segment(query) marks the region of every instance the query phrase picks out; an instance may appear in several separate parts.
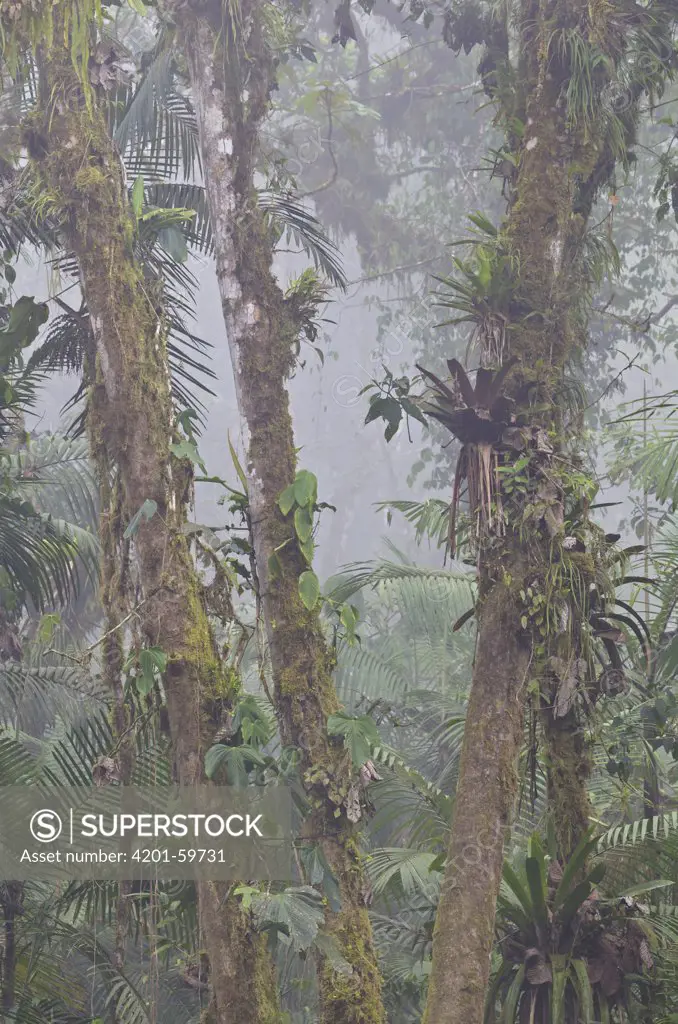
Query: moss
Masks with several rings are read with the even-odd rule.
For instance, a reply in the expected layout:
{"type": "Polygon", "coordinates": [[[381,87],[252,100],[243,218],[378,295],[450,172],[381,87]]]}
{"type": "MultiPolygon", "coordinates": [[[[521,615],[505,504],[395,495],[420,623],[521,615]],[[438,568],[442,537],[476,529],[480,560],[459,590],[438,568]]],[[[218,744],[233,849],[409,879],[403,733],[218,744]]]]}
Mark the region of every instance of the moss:
{"type": "Polygon", "coordinates": [[[268,949],[268,943],[266,935],[262,933],[253,937],[254,952],[253,981],[254,999],[257,1011],[256,1024],[280,1024],[281,1016],[275,967],[268,949]]]}
{"type": "Polygon", "coordinates": [[[77,171],[73,181],[74,188],[79,192],[87,195],[98,192],[105,183],[105,177],[100,168],[90,164],[81,168],[77,171]]]}
{"type": "Polygon", "coordinates": [[[322,1001],[319,1024],[384,1024],[386,1019],[383,1008],[380,978],[374,964],[371,927],[367,911],[355,908],[342,914],[340,925],[331,932],[337,940],[343,956],[351,967],[351,973],[336,970],[329,962],[324,961],[321,966],[321,981],[322,1001]]]}
{"type": "Polygon", "coordinates": [[[591,765],[581,724],[577,720],[576,714],[574,710],[556,720],[549,710],[545,716],[546,751],[549,808],[560,853],[564,859],[569,856],[588,829],[590,812],[588,789],[591,765]]]}

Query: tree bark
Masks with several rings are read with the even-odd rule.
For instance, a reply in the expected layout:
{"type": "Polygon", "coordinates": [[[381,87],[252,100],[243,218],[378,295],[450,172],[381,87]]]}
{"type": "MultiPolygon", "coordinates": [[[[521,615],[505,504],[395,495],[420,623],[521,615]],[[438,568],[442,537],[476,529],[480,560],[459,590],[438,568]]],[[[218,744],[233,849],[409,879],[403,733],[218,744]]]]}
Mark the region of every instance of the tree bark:
{"type": "Polygon", "coordinates": [[[530,663],[530,650],[518,639],[516,605],[510,593],[499,585],[491,588],[482,603],[472,687],[467,710],[464,737],[448,853],[433,937],[433,965],[424,1020],[429,1024],[482,1021],[489,974],[496,901],[502,872],[505,831],[510,822],[518,786],[517,761],[523,733],[523,696],[530,663]]]}
{"type": "Polygon", "coordinates": [[[316,835],[341,891],[341,911],[327,913],[327,927],[352,969],[352,976],[340,975],[322,960],[319,979],[322,1024],[378,1024],[384,1020],[380,978],[363,891],[363,879],[357,843],[343,806],[351,783],[351,766],[341,745],[327,737],[327,716],[339,709],[332,679],[333,662],[323,636],[317,612],[305,609],[298,594],[298,577],[308,567],[296,542],[291,517],[282,515],[276,500],[295,478],[296,460],[286,381],[294,362],[293,348],[300,329],[292,302],[285,298],[271,270],[273,241],[256,199],[254,176],[260,126],[267,112],[275,67],[265,37],[263,5],[257,0],[240,4],[239,23],[213,26],[199,9],[176,11],[190,74],[215,245],[217,271],[245,445],[248,497],[258,587],[274,683],[274,696],[283,743],[299,749],[304,780],[315,809],[310,831],[316,835]],[[280,571],[272,576],[271,561],[275,554],[280,571]]]}
{"type": "MultiPolygon", "coordinates": [[[[147,500],[155,502],[156,510],[150,520],[141,522],[133,540],[143,594],[140,614],[146,643],[162,648],[168,659],[165,683],[178,782],[187,787],[204,781],[203,758],[214,730],[205,709],[213,702],[230,703],[236,694],[236,683],[220,664],[202,599],[201,584],[181,528],[185,517],[186,485],[191,478],[186,466],[170,454],[174,430],[160,294],[134,257],[135,226],[119,157],[110,138],[97,96],[85,86],[64,42],[67,4],[60,2],[53,7],[54,37],[42,64],[42,96],[48,100],[25,126],[28,143],[39,133],[41,147],[31,152],[38,181],[61,220],[65,241],[76,257],[96,348],[96,373],[89,395],[88,418],[94,464],[114,466],[119,480],[119,511],[122,522],[128,524],[147,500]]],[[[263,944],[249,935],[248,923],[235,900],[227,900],[227,885],[203,882],[197,886],[219,1024],[273,1024],[279,1020],[272,972],[266,964],[267,953],[263,944]]]]}
{"type": "MultiPolygon", "coordinates": [[[[580,658],[586,597],[579,604],[566,585],[567,574],[586,596],[595,576],[594,555],[565,546],[565,515],[577,501],[587,511],[586,491],[577,479],[567,444],[576,438],[576,426],[563,415],[563,376],[568,359],[586,344],[585,301],[591,282],[582,258],[582,245],[595,195],[608,182],[615,163],[602,123],[587,124],[585,116],[574,117],[565,93],[574,71],[565,41],[572,32],[606,42],[613,62],[623,45],[613,31],[591,26],[589,7],[580,0],[522,0],[518,30],[518,82],[511,111],[498,84],[497,64],[508,60],[508,34],[496,28],[480,68],[486,88],[508,126],[506,145],[515,159],[508,213],[497,239],[513,282],[501,313],[505,330],[499,351],[481,347],[481,364],[495,367],[514,356],[518,360],[503,389],[538,440],[538,479],[549,483],[541,492],[501,494],[501,482],[496,484],[503,506],[503,529],[487,528],[479,543],[480,604],[478,641],[448,856],[434,936],[433,961],[424,1024],[482,1024],[503,855],[503,838],[517,798],[516,762],[521,742],[525,685],[539,685],[545,712],[550,801],[555,808],[562,855],[567,856],[588,823],[587,764],[579,718],[570,710],[561,720],[556,717],[552,664],[558,659],[568,665],[580,658]],[[533,619],[525,594],[529,587],[544,597],[549,613],[544,626],[533,619]],[[523,124],[518,134],[510,127],[513,116],[523,124]]],[[[608,79],[605,71],[595,83],[594,105],[608,79]]]]}

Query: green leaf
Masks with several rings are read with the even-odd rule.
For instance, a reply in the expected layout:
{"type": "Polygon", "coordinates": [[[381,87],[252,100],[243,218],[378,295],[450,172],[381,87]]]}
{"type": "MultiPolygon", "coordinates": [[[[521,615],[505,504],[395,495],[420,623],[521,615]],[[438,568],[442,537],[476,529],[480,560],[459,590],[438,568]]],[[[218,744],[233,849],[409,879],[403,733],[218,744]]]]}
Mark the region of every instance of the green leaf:
{"type": "Polygon", "coordinates": [[[313,532],[313,520],[311,511],[308,505],[295,508],[294,519],[295,531],[299,540],[303,543],[307,542],[311,539],[313,532]]]}
{"type": "Polygon", "coordinates": [[[299,595],[305,607],[310,611],[316,606],[320,597],[320,586],[319,581],[316,575],[311,569],[301,574],[299,578],[298,585],[299,595]]]}
{"type": "Polygon", "coordinates": [[[327,728],[329,736],[343,736],[345,745],[350,753],[353,766],[358,770],[370,757],[372,747],[380,745],[381,740],[375,724],[370,716],[351,716],[341,711],[328,717],[327,728]]]}
{"type": "Polygon", "coordinates": [[[591,829],[587,834],[582,838],[569,858],[564,870],[563,875],[555,894],[553,904],[554,910],[558,908],[568,896],[576,878],[583,869],[586,861],[597,845],[597,840],[591,838],[591,829]]]}
{"type": "Polygon", "coordinates": [[[533,908],[529,893],[523,884],[522,881],[509,863],[505,862],[503,870],[504,881],[518,900],[522,908],[528,917],[532,920],[533,914],[533,908]]]}
{"type": "Polygon", "coordinates": [[[245,494],[246,496],[248,492],[247,478],[241,465],[236,452],[233,446],[230,438],[230,434],[228,434],[228,444],[232,460],[245,494]]]}
{"type": "Polygon", "coordinates": [[[582,1019],[582,1024],[594,1024],[595,1020],[593,992],[591,986],[585,962],[580,959],[571,960],[574,973],[575,985],[578,994],[580,1007],[579,1012],[582,1019]]]}
{"type": "Polygon", "coordinates": [[[347,634],[351,637],[355,635],[355,629],[358,619],[357,613],[353,606],[344,604],[341,609],[340,616],[340,621],[346,630],[347,634]]]}
{"type": "Polygon", "coordinates": [[[313,540],[309,539],[308,541],[300,542],[299,545],[301,552],[309,566],[312,564],[315,547],[313,540]]]}
{"type": "Polygon", "coordinates": [[[38,630],[38,639],[43,643],[49,643],[53,636],[56,628],[61,621],[61,615],[58,613],[50,613],[42,616],[39,623],[38,630]]]}
{"type": "Polygon", "coordinates": [[[564,1006],[565,994],[569,973],[566,956],[553,954],[551,958],[552,977],[553,975],[552,986],[551,1024],[564,1024],[564,1006]]]}
{"type": "Polygon", "coordinates": [[[144,696],[151,692],[155,683],[156,673],[161,674],[165,670],[167,663],[167,656],[161,648],[155,647],[143,649],[139,652],[138,660],[141,673],[136,679],[136,688],[140,695],[144,696]]]}
{"type": "Polygon", "coordinates": [[[408,415],[421,423],[425,426],[428,426],[426,418],[418,407],[410,398],[402,397],[400,403],[403,409],[408,415]]]}
{"type": "Polygon", "coordinates": [[[367,424],[378,418],[384,419],[387,424],[385,431],[385,437],[387,441],[391,439],[397,431],[402,418],[402,407],[400,402],[396,399],[392,397],[373,397],[364,422],[367,424]]]}
{"type": "Polygon", "coordinates": [[[170,445],[170,451],[179,459],[188,459],[192,464],[196,465],[204,472],[206,472],[206,468],[194,441],[184,438],[180,442],[170,445]]]}
{"type": "Polygon", "coordinates": [[[311,886],[287,887],[283,892],[274,895],[264,894],[254,898],[252,905],[256,926],[260,931],[268,929],[272,924],[289,936],[295,950],[307,950],[315,939],[324,920],[325,913],[322,898],[311,886]]]}
{"type": "Polygon", "coordinates": [[[238,746],[229,746],[222,744],[217,744],[208,750],[205,756],[205,773],[208,778],[213,778],[217,770],[223,767],[227,785],[245,785],[249,780],[249,771],[254,767],[265,767],[270,761],[256,749],[246,744],[238,746]]]}
{"type": "Polygon", "coordinates": [[[209,779],[213,778],[221,763],[225,760],[228,755],[229,748],[223,744],[216,744],[207,751],[205,757],[205,773],[209,779]]]}
{"type": "Polygon", "coordinates": [[[543,882],[542,870],[539,859],[534,857],[526,857],[525,868],[532,904],[534,917],[543,937],[547,926],[547,913],[546,899],[547,895],[543,882]]]}
{"type": "Polygon", "coordinates": [[[300,506],[315,505],[317,498],[317,480],[314,474],[306,470],[300,470],[296,475],[295,481],[293,486],[295,502],[300,506]]]}
{"type": "Polygon", "coordinates": [[[636,885],[616,895],[617,900],[626,897],[634,897],[656,889],[670,886],[674,884],[673,880],[659,879],[636,885]]]}
{"type": "Polygon", "coordinates": [[[144,181],[143,176],[138,175],[133,185],[131,202],[133,211],[136,219],[138,220],[142,212],[144,200],[144,181]]]}
{"type": "Polygon", "coordinates": [[[595,886],[602,878],[605,872],[605,866],[599,863],[590,873],[585,880],[575,887],[563,903],[560,913],[560,919],[564,927],[567,926],[585,901],[589,897],[595,886]]]}
{"type": "Polygon", "coordinates": [[[284,517],[288,515],[295,503],[294,484],[290,484],[282,491],[277,500],[277,503],[284,517]]]}
{"type": "Polygon", "coordinates": [[[523,986],[526,969],[524,963],[518,969],[514,977],[506,997],[501,1018],[502,1024],[514,1024],[516,1011],[518,1003],[523,986]]]}
{"type": "Polygon", "coordinates": [[[146,499],[140,508],[132,518],[123,535],[123,539],[127,540],[134,536],[137,532],[142,521],[150,521],[157,511],[157,503],[151,499],[146,499]]]}
{"type": "Polygon", "coordinates": [[[11,308],[9,319],[7,323],[0,331],[0,367],[7,365],[8,360],[12,358],[17,350],[31,344],[37,336],[40,328],[48,319],[49,311],[46,303],[35,303],[33,296],[21,296],[11,308]]]}
{"type": "Polygon", "coordinates": [[[261,894],[259,889],[253,886],[246,885],[242,885],[234,888],[234,895],[241,897],[242,906],[245,911],[250,909],[254,898],[255,898],[261,894]]]}

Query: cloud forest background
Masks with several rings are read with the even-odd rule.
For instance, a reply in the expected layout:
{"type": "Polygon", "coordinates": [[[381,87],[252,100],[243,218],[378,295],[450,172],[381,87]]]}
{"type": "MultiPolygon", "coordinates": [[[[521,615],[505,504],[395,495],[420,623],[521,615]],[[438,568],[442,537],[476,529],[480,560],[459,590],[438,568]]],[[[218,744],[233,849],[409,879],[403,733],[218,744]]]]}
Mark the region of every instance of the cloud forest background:
{"type": "Polygon", "coordinates": [[[272,4],[261,1],[109,4],[1,0],[0,233],[4,251],[0,353],[0,784],[147,783],[292,785],[298,818],[294,877],[272,884],[1,883],[0,1019],[27,1024],[190,1022],[545,1024],[678,1021],[676,579],[678,266],[675,13],[672,3],[607,2],[272,4]]]}

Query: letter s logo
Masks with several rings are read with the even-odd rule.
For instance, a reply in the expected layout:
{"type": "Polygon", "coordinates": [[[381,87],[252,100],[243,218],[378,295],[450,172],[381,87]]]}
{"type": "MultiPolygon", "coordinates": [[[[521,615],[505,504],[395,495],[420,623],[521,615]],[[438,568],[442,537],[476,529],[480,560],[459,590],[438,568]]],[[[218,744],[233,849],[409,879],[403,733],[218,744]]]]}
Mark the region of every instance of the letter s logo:
{"type": "Polygon", "coordinates": [[[44,809],[35,812],[30,821],[30,832],[37,841],[42,843],[53,842],[61,835],[63,824],[59,815],[54,811],[50,809],[44,809]]]}

